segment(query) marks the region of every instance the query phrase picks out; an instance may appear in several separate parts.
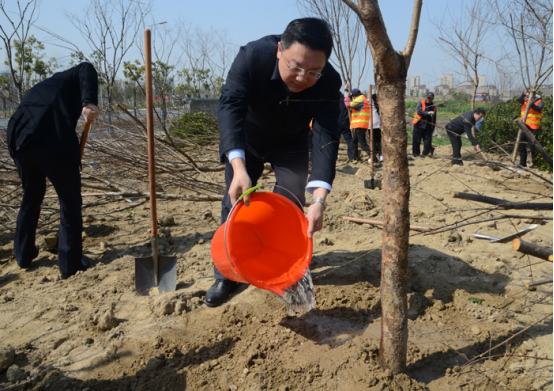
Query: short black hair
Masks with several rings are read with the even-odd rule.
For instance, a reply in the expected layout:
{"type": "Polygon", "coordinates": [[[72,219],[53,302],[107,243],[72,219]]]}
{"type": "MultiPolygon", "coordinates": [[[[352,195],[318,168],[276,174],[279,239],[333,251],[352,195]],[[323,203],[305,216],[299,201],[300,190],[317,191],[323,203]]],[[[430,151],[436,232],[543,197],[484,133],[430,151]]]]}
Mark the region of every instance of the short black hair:
{"type": "Polygon", "coordinates": [[[283,51],[289,48],[295,43],[301,44],[312,50],[316,50],[323,51],[327,59],[331,56],[333,45],[333,37],[330,25],[325,20],[317,18],[299,18],[301,19],[296,19],[289,23],[281,37],[281,46],[283,51]]]}
{"type": "Polygon", "coordinates": [[[482,108],[478,108],[476,109],[475,109],[474,113],[480,115],[480,114],[485,115],[486,113],[486,111],[482,108]]]}

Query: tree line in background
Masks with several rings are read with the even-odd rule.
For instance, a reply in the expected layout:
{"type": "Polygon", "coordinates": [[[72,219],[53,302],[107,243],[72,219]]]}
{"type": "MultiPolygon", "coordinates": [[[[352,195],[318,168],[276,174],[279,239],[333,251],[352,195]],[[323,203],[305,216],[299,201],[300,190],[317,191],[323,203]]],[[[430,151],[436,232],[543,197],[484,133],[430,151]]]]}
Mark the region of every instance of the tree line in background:
{"type": "Polygon", "coordinates": [[[227,40],[226,32],[213,29],[207,30],[187,24],[184,20],[153,22],[151,15],[153,1],[113,0],[91,0],[84,13],[74,14],[64,12],[64,17],[74,26],[86,43],[86,47],[79,47],[69,38],[38,26],[40,0],[19,0],[9,7],[4,0],[0,0],[0,11],[7,22],[0,24],[0,34],[6,59],[4,64],[8,71],[0,74],[0,95],[9,111],[13,111],[25,94],[32,86],[62,69],[55,58],[49,58],[44,51],[44,44],[32,33],[39,30],[46,34],[48,43],[70,50],[70,66],[86,60],[94,65],[99,74],[100,104],[108,107],[115,102],[123,102],[136,106],[136,102],[144,102],[143,29],[148,28],[152,30],[153,69],[153,82],[157,101],[175,105],[189,98],[217,98],[224,83],[226,73],[237,48],[227,40]],[[139,52],[136,60],[127,60],[132,52],[139,52]]]}
{"type": "MultiPolygon", "coordinates": [[[[151,15],[154,0],[139,2],[132,0],[91,0],[84,13],[74,14],[65,11],[64,16],[80,34],[86,43],[86,47],[78,47],[68,38],[38,26],[40,0],[18,0],[8,8],[6,0],[0,0],[0,10],[7,22],[0,24],[0,31],[8,72],[0,75],[0,95],[15,107],[29,88],[60,69],[57,60],[46,55],[43,43],[34,36],[34,29],[46,33],[49,43],[71,50],[71,66],[84,60],[94,64],[99,74],[101,103],[108,106],[114,102],[125,102],[133,105],[144,100],[144,70],[142,57],[127,62],[130,52],[137,51],[143,55],[142,29],[151,28],[153,37],[153,78],[155,93],[159,101],[170,101],[173,105],[187,98],[202,97],[217,98],[237,47],[228,41],[226,32],[213,29],[207,30],[190,25],[182,20],[154,22],[151,15]]],[[[552,3],[546,0],[465,0],[455,7],[450,7],[442,18],[431,21],[436,28],[435,42],[457,65],[451,70],[473,86],[473,100],[479,86],[479,75],[487,65],[496,69],[496,82],[502,90],[528,89],[533,93],[537,92],[552,75],[552,3]]],[[[331,61],[341,73],[342,79],[350,85],[359,85],[367,76],[371,60],[364,29],[359,19],[342,0],[296,0],[302,16],[317,16],[329,21],[333,29],[335,45],[331,61]]]]}

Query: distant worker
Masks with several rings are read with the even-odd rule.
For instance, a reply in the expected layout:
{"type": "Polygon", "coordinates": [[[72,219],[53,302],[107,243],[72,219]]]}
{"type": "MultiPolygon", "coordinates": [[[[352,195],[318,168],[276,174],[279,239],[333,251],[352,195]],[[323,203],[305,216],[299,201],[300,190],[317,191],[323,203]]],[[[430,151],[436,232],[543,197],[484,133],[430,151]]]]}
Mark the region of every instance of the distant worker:
{"type": "Polygon", "coordinates": [[[349,112],[345,105],[340,102],[342,100],[342,96],[339,92],[338,100],[339,99],[339,118],[338,120],[342,135],[347,146],[347,150],[348,162],[354,161],[354,154],[352,142],[352,135],[350,127],[350,121],[349,112]]]}
{"type": "Polygon", "coordinates": [[[432,137],[436,123],[436,115],[437,109],[433,102],[435,93],[429,92],[426,98],[418,102],[416,109],[416,114],[415,114],[412,122],[414,126],[413,127],[412,148],[414,157],[421,157],[432,156],[434,151],[432,145],[432,137]],[[424,147],[422,155],[420,153],[420,147],[422,139],[424,147]]]}
{"type": "Polygon", "coordinates": [[[98,79],[96,69],[89,63],[82,63],[66,71],[57,73],[36,85],[27,92],[16,111],[8,121],[7,140],[9,152],[16,164],[24,192],[18,216],[14,241],[14,250],[16,261],[21,268],[31,267],[31,261],[38,256],[39,250],[35,244],[36,232],[41,206],[46,190],[46,177],[50,180],[59,197],[60,209],[60,223],[58,245],[58,265],[63,280],[88,267],[88,259],[82,257],[82,207],[80,169],[81,161],[79,141],[75,131],[79,117],[83,116],[86,122],[93,122],[98,115],[98,79]]]}
{"type": "MultiPolygon", "coordinates": [[[[544,105],[540,95],[535,95],[528,114],[525,124],[532,134],[537,138],[539,132],[540,122],[544,105]]],[[[528,139],[524,133],[522,133],[518,150],[520,157],[520,165],[523,167],[527,167],[527,144],[531,152],[531,168],[535,168],[533,161],[536,156],[536,151],[534,146],[528,139]]],[[[523,119],[527,106],[527,102],[529,99],[529,91],[527,90],[515,99],[522,104],[521,113],[521,119],[523,119]]]]}
{"type": "MultiPolygon", "coordinates": [[[[342,83],[339,74],[328,61],[332,51],[333,41],[330,25],[322,19],[304,18],[294,20],[288,25],[282,35],[270,35],[249,43],[241,48],[230,68],[226,82],[222,89],[218,108],[219,130],[219,148],[221,161],[225,163],[225,175],[226,189],[222,203],[221,224],[226,221],[231,208],[243,193],[257,183],[264,169],[264,163],[270,163],[274,171],[276,183],[292,192],[294,196],[276,187],[275,191],[297,204],[294,195],[304,206],[306,191],[314,195],[307,213],[308,226],[307,236],[312,237],[314,233],[322,229],[326,198],[331,189],[335,174],[338,146],[340,140],[338,92],[342,83]],[[313,117],[312,170],[309,174],[309,124],[313,117]]],[[[226,278],[214,267],[215,283],[206,291],[205,304],[212,307],[222,304],[230,293],[237,288],[239,284],[226,278]]],[[[250,196],[244,196],[245,207],[250,205],[250,196]]]]}
{"type": "Polygon", "coordinates": [[[472,127],[476,125],[485,115],[485,110],[481,108],[478,108],[474,111],[468,111],[449,122],[446,126],[447,131],[453,150],[453,156],[452,165],[463,165],[461,158],[462,134],[465,132],[472,145],[475,147],[478,152],[482,152],[478,143],[472,133],[472,127]]]}
{"type": "Polygon", "coordinates": [[[345,98],[345,105],[347,105],[351,112],[351,127],[353,134],[352,144],[354,160],[360,160],[360,156],[358,149],[358,143],[368,155],[369,161],[371,158],[371,151],[366,139],[366,134],[369,127],[369,122],[371,119],[370,107],[367,99],[357,87],[352,90],[352,98],[345,98]]]}

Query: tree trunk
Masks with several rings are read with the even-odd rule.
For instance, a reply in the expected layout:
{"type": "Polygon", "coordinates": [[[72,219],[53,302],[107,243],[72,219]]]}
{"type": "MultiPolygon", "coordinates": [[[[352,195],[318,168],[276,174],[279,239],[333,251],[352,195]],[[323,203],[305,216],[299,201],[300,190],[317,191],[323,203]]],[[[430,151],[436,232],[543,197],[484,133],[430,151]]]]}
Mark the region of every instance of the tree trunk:
{"type": "Polygon", "coordinates": [[[400,75],[396,81],[377,80],[382,123],[384,166],[383,174],[384,208],[384,220],[382,254],[381,287],[382,322],[379,361],[382,368],[391,370],[395,373],[404,372],[406,365],[406,358],[408,334],[407,323],[407,286],[409,227],[409,195],[410,189],[407,152],[407,142],[404,95],[406,75],[400,75]]]}
{"type": "Polygon", "coordinates": [[[395,51],[386,30],[377,0],[358,0],[358,6],[351,0],[343,0],[359,17],[365,28],[374,63],[374,73],[378,92],[382,125],[382,140],[384,160],[383,180],[384,200],[384,216],[381,279],[381,295],[382,317],[379,362],[382,368],[398,374],[406,369],[406,358],[408,333],[407,324],[407,285],[409,230],[409,196],[410,190],[407,151],[405,96],[407,72],[418,35],[422,0],[414,0],[414,8],[411,27],[406,47],[402,52],[395,51]]]}

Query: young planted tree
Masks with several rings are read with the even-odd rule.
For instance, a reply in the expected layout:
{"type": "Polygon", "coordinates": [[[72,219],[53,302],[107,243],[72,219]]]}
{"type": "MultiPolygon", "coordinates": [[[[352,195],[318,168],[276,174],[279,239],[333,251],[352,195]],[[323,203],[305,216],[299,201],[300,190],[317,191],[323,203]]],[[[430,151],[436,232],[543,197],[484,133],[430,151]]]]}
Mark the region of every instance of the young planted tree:
{"type": "Polygon", "coordinates": [[[86,60],[94,65],[101,79],[105,82],[108,105],[112,104],[118,74],[124,62],[124,58],[135,43],[138,33],[142,30],[144,18],[151,12],[151,1],[144,0],[140,2],[132,0],[90,0],[85,8],[85,12],[76,14],[65,13],[66,19],[74,26],[84,39],[89,48],[80,48],[73,44],[71,40],[47,30],[43,30],[59,40],[62,46],[74,51],[77,60],[86,60]]]}
{"type": "MultiPolygon", "coordinates": [[[[511,61],[511,67],[515,76],[521,79],[522,84],[529,93],[527,98],[531,103],[539,90],[552,75],[553,71],[553,6],[551,1],[547,0],[489,0],[496,11],[496,23],[504,28],[504,32],[513,45],[512,55],[509,57],[511,61]]],[[[518,147],[521,137],[521,131],[519,131],[512,157],[515,163],[518,151],[518,147]]],[[[527,105],[522,122],[526,121],[531,105],[527,105]]]]}
{"type": "Polygon", "coordinates": [[[478,70],[484,58],[496,64],[496,60],[491,59],[491,47],[487,44],[492,34],[492,27],[490,23],[492,12],[487,3],[477,0],[472,0],[464,3],[462,7],[454,10],[448,9],[448,14],[432,22],[438,31],[435,41],[445,54],[457,63],[462,71],[458,72],[462,78],[470,83],[473,87],[471,103],[471,109],[475,110],[475,97],[480,83],[478,70]]]}
{"type": "Polygon", "coordinates": [[[176,92],[191,97],[199,97],[203,95],[214,98],[219,97],[220,91],[225,81],[225,77],[229,67],[236,52],[236,46],[228,41],[228,34],[224,31],[220,31],[212,29],[205,31],[198,27],[191,27],[183,31],[183,39],[180,44],[183,54],[182,66],[178,72],[176,92]]]}
{"type": "Polygon", "coordinates": [[[7,58],[6,62],[14,85],[17,92],[17,101],[20,102],[26,91],[27,79],[25,55],[26,53],[26,45],[30,36],[30,31],[38,17],[38,12],[39,0],[30,0],[23,3],[19,0],[9,2],[10,6],[9,8],[5,0],[0,0],[0,10],[4,20],[0,21],[0,38],[3,43],[7,58]],[[19,50],[16,49],[15,41],[19,42],[19,50]]]}
{"type": "MultiPolygon", "coordinates": [[[[23,69],[24,78],[21,81],[16,75],[16,80],[20,84],[23,91],[26,92],[35,84],[46,79],[48,77],[53,74],[58,67],[57,60],[54,58],[47,59],[44,50],[44,45],[32,35],[31,35],[24,44],[18,40],[13,40],[13,48],[15,52],[14,57],[19,69],[23,69]]],[[[4,63],[9,66],[8,60],[4,63]]]]}
{"type": "Polygon", "coordinates": [[[407,283],[409,232],[409,199],[410,189],[407,154],[407,140],[404,97],[406,89],[406,79],[419,28],[422,0],[415,0],[411,27],[406,47],[403,51],[396,51],[393,47],[387,32],[377,0],[358,0],[358,6],[351,0],[341,0],[355,12],[363,24],[373,59],[375,79],[379,96],[380,112],[382,122],[384,166],[383,177],[384,203],[384,216],[381,279],[382,326],[379,359],[382,368],[389,369],[395,373],[403,372],[406,367],[406,356],[408,335],[407,322],[407,283]]]}
{"type": "Polygon", "coordinates": [[[364,39],[364,29],[358,17],[346,4],[332,0],[297,0],[297,5],[301,13],[306,16],[314,16],[327,20],[332,27],[334,41],[333,52],[335,56],[330,59],[331,63],[337,67],[341,73],[342,80],[350,86],[361,86],[361,82],[364,78],[368,65],[368,47],[364,39]]]}

